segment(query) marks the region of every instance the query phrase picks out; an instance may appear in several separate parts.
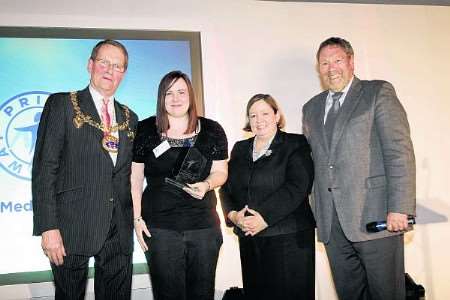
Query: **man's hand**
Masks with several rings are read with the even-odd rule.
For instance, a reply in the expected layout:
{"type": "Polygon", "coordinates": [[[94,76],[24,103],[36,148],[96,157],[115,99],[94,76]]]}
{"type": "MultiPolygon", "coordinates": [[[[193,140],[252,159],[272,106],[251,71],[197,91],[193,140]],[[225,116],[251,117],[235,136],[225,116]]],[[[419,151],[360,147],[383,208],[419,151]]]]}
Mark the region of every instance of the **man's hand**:
{"type": "Polygon", "coordinates": [[[408,222],[408,216],[409,215],[400,213],[390,212],[387,216],[387,222],[386,220],[387,226],[387,230],[391,232],[405,231],[407,230],[409,225],[408,222]]]}
{"type": "Polygon", "coordinates": [[[45,255],[49,258],[50,262],[58,266],[63,264],[63,257],[66,256],[65,248],[64,247],[62,237],[60,233],[59,229],[52,229],[42,233],[42,238],[41,245],[45,255]]]}

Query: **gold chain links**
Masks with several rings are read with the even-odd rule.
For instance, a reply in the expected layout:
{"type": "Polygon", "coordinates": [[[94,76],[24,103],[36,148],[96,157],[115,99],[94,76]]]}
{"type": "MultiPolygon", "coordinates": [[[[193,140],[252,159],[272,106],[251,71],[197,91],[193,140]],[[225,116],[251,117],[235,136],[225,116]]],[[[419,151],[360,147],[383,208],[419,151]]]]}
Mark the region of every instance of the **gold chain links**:
{"type": "Polygon", "coordinates": [[[81,128],[85,123],[104,132],[108,132],[108,133],[117,131],[121,130],[123,131],[127,131],[127,135],[132,141],[135,135],[133,131],[130,129],[129,124],[130,116],[130,112],[127,106],[123,105],[125,116],[125,121],[121,123],[115,125],[108,129],[103,123],[99,123],[94,121],[91,116],[84,114],[79,107],[77,97],[77,93],[72,91],[70,94],[70,98],[74,109],[75,115],[73,119],[74,126],[77,128],[81,128]]]}

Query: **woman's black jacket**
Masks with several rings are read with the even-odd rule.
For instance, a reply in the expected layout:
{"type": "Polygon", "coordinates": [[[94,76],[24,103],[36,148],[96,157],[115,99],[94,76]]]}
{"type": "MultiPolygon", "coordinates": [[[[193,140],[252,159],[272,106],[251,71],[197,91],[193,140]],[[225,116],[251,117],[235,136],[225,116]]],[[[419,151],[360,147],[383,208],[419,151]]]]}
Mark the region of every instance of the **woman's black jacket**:
{"type": "MultiPolygon", "coordinates": [[[[230,155],[228,180],[219,191],[226,222],[229,227],[233,225],[227,216],[231,210],[240,211],[245,205],[259,212],[269,226],[257,236],[270,236],[290,233],[316,227],[308,198],[313,182],[313,163],[311,157],[310,148],[304,135],[292,134],[278,131],[275,136],[267,152],[253,163],[252,155],[254,138],[236,142],[230,155]]],[[[243,232],[236,226],[234,232],[242,237],[243,232]]]]}

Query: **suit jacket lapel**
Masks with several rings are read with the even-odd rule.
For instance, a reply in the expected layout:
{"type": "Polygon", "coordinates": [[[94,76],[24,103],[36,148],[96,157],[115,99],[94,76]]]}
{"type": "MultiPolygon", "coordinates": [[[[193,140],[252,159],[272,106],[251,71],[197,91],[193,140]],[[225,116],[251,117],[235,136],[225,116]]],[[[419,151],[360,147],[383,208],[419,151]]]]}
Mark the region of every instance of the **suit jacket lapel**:
{"type": "MultiPolygon", "coordinates": [[[[256,162],[254,163],[263,161],[268,159],[271,157],[276,154],[278,148],[284,143],[285,139],[284,133],[278,129],[272,141],[267,150],[270,151],[263,155],[255,161],[256,162]]],[[[252,138],[250,143],[249,146],[249,158],[253,163],[253,146],[254,138],[252,138]]]]}
{"type": "MultiPolygon", "coordinates": [[[[119,136],[119,146],[117,158],[115,167],[119,166],[124,156],[123,152],[127,142],[128,143],[129,143],[129,139],[127,135],[127,132],[123,130],[118,130],[119,136]]],[[[117,101],[115,101],[115,108],[116,120],[117,124],[120,124],[125,121],[125,117],[123,108],[119,105],[117,101]]]]}
{"type": "Polygon", "coordinates": [[[253,145],[255,137],[253,137],[246,140],[245,139],[246,144],[244,147],[245,150],[244,157],[246,161],[253,163],[253,145]]]}
{"type": "MultiPolygon", "coordinates": [[[[243,154],[244,159],[249,163],[253,163],[253,145],[255,137],[252,137],[248,139],[247,138],[244,142],[247,144],[244,144],[243,148],[245,152],[243,154]]],[[[284,136],[282,131],[278,130],[271,144],[268,149],[268,150],[275,151],[284,141],[284,136]]],[[[261,157],[256,161],[259,161],[269,156],[261,157]]]]}
{"type": "MultiPolygon", "coordinates": [[[[78,92],[77,95],[78,100],[81,112],[85,114],[86,116],[90,116],[94,122],[101,123],[101,119],[95,106],[94,101],[89,91],[89,87],[83,90],[78,92]]],[[[103,149],[101,143],[103,136],[103,132],[99,129],[93,127],[87,124],[84,124],[83,127],[89,127],[89,130],[93,131],[95,136],[98,140],[98,147],[99,151],[101,151],[105,158],[107,158],[111,163],[113,163],[112,159],[107,151],[103,149]]]]}
{"type": "Polygon", "coordinates": [[[284,143],[285,139],[284,133],[278,129],[276,134],[271,144],[268,149],[274,152],[284,143]]]}
{"type": "Polygon", "coordinates": [[[339,114],[336,120],[335,126],[333,132],[332,140],[330,148],[330,154],[334,151],[338,142],[342,135],[346,125],[349,120],[352,113],[358,104],[360,100],[360,96],[362,92],[362,88],[360,80],[355,76],[352,83],[345,100],[339,112],[339,114]]]}
{"type": "MultiPolygon", "coordinates": [[[[95,123],[96,122],[100,123],[101,121],[100,117],[96,108],[92,97],[90,93],[88,88],[87,88],[83,90],[82,90],[77,93],[77,97],[82,114],[83,113],[86,115],[91,116],[91,117],[95,123]]],[[[101,131],[98,132],[101,133],[101,131]]]]}
{"type": "Polygon", "coordinates": [[[323,148],[324,149],[329,150],[327,138],[324,126],[325,107],[328,94],[328,90],[319,95],[319,105],[317,105],[314,112],[313,111],[312,122],[315,122],[314,123],[311,128],[316,128],[320,129],[316,132],[320,135],[318,138],[323,148]]]}

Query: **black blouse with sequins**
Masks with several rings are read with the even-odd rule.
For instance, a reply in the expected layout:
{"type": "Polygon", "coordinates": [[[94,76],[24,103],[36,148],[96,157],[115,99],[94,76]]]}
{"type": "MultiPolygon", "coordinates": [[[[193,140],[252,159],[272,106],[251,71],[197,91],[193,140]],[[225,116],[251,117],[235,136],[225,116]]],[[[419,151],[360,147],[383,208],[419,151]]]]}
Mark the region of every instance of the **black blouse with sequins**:
{"type": "Polygon", "coordinates": [[[156,122],[156,117],[153,116],[139,122],[134,145],[133,162],[145,164],[144,173],[147,184],[142,196],[142,217],[150,228],[169,229],[179,231],[201,229],[219,226],[219,220],[216,210],[217,200],[214,191],[207,192],[202,200],[195,199],[184,191],[165,182],[166,177],[173,178],[178,172],[180,163],[186,154],[189,147],[195,147],[207,160],[205,171],[201,174],[199,182],[207,178],[214,160],[224,160],[228,158],[228,144],[224,129],[216,122],[206,118],[199,117],[200,129],[198,134],[192,138],[182,139],[168,139],[171,148],[163,153],[159,157],[155,157],[153,150],[165,140],[157,133],[156,122]]]}

